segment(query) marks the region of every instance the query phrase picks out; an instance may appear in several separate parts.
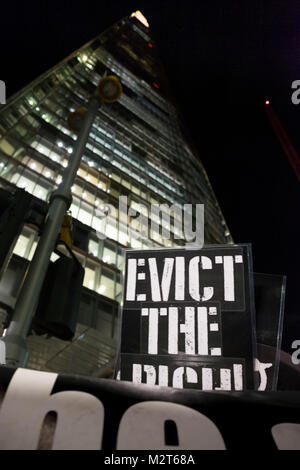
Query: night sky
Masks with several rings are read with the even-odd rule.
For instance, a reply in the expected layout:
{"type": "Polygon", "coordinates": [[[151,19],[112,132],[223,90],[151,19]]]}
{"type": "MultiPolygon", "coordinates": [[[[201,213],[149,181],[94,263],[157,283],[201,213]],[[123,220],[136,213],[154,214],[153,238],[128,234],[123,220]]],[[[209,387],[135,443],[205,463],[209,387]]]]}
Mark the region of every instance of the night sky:
{"type": "Polygon", "coordinates": [[[300,105],[294,105],[291,100],[291,83],[300,78],[300,2],[291,0],[203,1],[180,0],[140,1],[116,0],[112,1],[82,2],[65,0],[13,1],[2,4],[1,31],[1,79],[6,82],[8,97],[125,15],[140,8],[149,21],[152,35],[165,68],[174,97],[180,109],[187,129],[205,167],[235,242],[252,242],[254,271],[287,275],[287,291],[283,345],[284,350],[291,352],[291,341],[300,338],[300,305],[299,296],[300,230],[299,217],[300,185],[269,122],[263,103],[268,98],[300,155],[300,138],[299,127],[300,105]]]}

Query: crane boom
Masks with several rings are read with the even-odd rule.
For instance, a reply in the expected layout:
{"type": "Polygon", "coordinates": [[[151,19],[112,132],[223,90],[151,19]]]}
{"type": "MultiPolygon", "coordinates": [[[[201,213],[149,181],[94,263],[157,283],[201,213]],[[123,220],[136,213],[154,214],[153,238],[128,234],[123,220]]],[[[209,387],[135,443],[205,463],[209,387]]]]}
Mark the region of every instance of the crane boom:
{"type": "Polygon", "coordinates": [[[300,159],[293,145],[290,140],[290,139],[277,116],[269,101],[265,101],[265,108],[272,126],[279,140],[284,151],[295,174],[300,183],[300,159]]]}

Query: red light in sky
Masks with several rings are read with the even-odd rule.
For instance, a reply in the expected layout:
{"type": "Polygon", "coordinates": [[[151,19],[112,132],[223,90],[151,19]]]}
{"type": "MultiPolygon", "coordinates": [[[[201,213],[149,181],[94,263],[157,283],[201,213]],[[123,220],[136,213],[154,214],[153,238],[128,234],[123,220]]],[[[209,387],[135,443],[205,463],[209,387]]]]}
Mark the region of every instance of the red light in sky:
{"type": "Polygon", "coordinates": [[[148,45],[151,49],[153,46],[153,44],[152,43],[148,43],[148,45]]]}
{"type": "Polygon", "coordinates": [[[269,105],[270,103],[269,99],[268,101],[267,99],[265,102],[266,105],[269,105]]]}
{"type": "Polygon", "coordinates": [[[158,89],[159,89],[159,85],[157,83],[153,82],[153,86],[157,88],[158,89]]]}

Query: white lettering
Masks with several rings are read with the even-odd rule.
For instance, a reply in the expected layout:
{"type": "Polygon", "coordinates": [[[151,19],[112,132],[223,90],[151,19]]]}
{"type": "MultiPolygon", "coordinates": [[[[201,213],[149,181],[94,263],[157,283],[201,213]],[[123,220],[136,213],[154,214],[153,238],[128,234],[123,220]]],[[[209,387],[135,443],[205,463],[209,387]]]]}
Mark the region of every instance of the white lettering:
{"type": "Polygon", "coordinates": [[[14,374],[7,389],[0,411],[0,449],[5,450],[37,450],[41,428],[45,417],[49,411],[57,412],[58,417],[52,445],[52,450],[100,450],[101,446],[104,420],[104,409],[100,400],[88,393],[76,391],[68,391],[60,392],[50,395],[57,378],[58,374],[18,368],[14,374]]]}
{"type": "Polygon", "coordinates": [[[201,413],[181,404],[156,401],[149,401],[136,404],[127,409],[122,418],[119,427],[117,439],[117,449],[120,450],[169,450],[179,449],[184,450],[226,450],[224,441],[218,428],[211,420],[201,413]],[[164,429],[166,420],[171,420],[176,423],[179,445],[177,446],[165,444],[165,431],[164,429]]]}

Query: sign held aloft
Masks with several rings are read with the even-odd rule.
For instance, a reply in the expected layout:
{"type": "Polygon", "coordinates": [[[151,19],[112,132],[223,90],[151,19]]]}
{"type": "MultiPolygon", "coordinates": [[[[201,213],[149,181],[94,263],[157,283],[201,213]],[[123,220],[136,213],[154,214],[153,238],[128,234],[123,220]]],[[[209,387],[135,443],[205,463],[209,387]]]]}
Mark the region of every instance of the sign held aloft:
{"type": "Polygon", "coordinates": [[[255,388],[254,373],[254,359],[256,355],[255,318],[251,250],[250,245],[210,245],[198,250],[190,249],[128,250],[126,254],[126,264],[119,364],[121,380],[183,388],[196,388],[204,390],[239,390],[255,388]]]}

